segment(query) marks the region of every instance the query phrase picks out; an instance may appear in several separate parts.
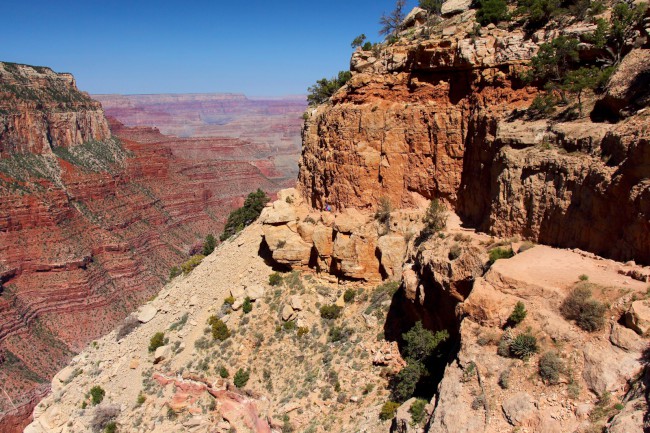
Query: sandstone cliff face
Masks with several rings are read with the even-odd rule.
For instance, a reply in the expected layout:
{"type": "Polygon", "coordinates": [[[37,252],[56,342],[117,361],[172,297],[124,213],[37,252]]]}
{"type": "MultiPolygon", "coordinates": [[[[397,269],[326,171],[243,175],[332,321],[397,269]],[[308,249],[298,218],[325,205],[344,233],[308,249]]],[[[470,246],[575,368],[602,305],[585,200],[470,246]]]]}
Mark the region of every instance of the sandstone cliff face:
{"type": "MultiPolygon", "coordinates": [[[[351,63],[353,78],[326,104],[311,110],[303,131],[304,145],[299,177],[299,190],[313,207],[376,209],[381,197],[385,197],[396,207],[421,207],[429,198],[440,197],[456,210],[466,224],[498,236],[518,235],[555,246],[578,247],[621,260],[650,263],[648,197],[648,114],[636,111],[643,96],[628,96],[636,102],[626,104],[624,83],[612,88],[620,107],[628,106],[628,118],[617,124],[594,123],[589,120],[556,124],[517,120],[536,94],[536,89],[524,87],[518,78],[520,67],[536,53],[537,44],[517,30],[509,32],[498,28],[482,28],[478,35],[469,36],[474,12],[470,10],[435,25],[429,39],[410,41],[406,37],[378,52],[355,51],[351,63]]],[[[638,66],[640,55],[631,54],[628,68],[623,60],[622,68],[644,75],[638,66]]],[[[576,29],[566,28],[567,34],[581,33],[576,29]]]]}
{"type": "Polygon", "coordinates": [[[38,67],[0,62],[0,157],[7,157],[14,154],[50,154],[54,148],[65,148],[91,141],[101,141],[110,137],[110,132],[100,104],[90,98],[88,94],[78,91],[73,75],[65,73],[56,73],[46,67],[38,67]]]}

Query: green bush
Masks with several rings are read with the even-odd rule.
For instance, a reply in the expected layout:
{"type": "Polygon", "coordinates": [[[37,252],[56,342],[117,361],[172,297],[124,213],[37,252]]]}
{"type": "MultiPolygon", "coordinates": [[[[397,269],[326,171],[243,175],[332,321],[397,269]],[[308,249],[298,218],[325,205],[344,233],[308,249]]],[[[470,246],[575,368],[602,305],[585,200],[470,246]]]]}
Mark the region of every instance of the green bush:
{"type": "Polygon", "coordinates": [[[301,337],[309,333],[309,328],[305,326],[301,327],[299,327],[297,331],[297,336],[300,337],[301,337]]]}
{"type": "Polygon", "coordinates": [[[117,424],[113,421],[111,421],[107,423],[104,429],[104,433],[116,433],[117,429],[117,424]]]}
{"type": "Polygon", "coordinates": [[[347,288],[344,294],[344,302],[349,303],[353,302],[356,296],[356,290],[355,290],[351,288],[347,288]]]}
{"type": "Polygon", "coordinates": [[[319,105],[325,102],[351,79],[352,75],[350,71],[340,71],[337,76],[330,79],[324,78],[317,81],[314,85],[309,87],[308,90],[307,100],[310,106],[314,106],[319,105]]]}
{"type": "Polygon", "coordinates": [[[320,308],[320,316],[325,319],[330,320],[336,319],[340,316],[342,308],[334,304],[330,305],[325,305],[320,308]]]}
{"type": "Polygon", "coordinates": [[[253,307],[251,300],[249,297],[246,297],[242,305],[242,311],[246,314],[250,313],[252,311],[253,307]]]}
{"type": "Polygon", "coordinates": [[[225,298],[224,299],[224,305],[232,306],[235,302],[235,298],[231,295],[225,298]]]}
{"type": "Polygon", "coordinates": [[[511,314],[507,319],[506,326],[514,327],[523,321],[527,315],[527,312],[525,308],[525,304],[519,300],[515,306],[511,314]]]}
{"type": "Polygon", "coordinates": [[[225,366],[221,366],[219,370],[219,374],[221,378],[228,378],[229,376],[229,372],[225,366]]]}
{"type": "Polygon", "coordinates": [[[354,49],[362,46],[366,40],[366,35],[364,34],[360,34],[359,36],[355,37],[351,43],[351,48],[354,49]]]}
{"type": "Polygon", "coordinates": [[[514,338],[510,343],[509,346],[511,356],[521,359],[527,359],[534,354],[539,350],[536,337],[529,333],[523,333],[514,338]]]}
{"type": "Polygon", "coordinates": [[[201,263],[204,258],[204,256],[199,254],[193,256],[188,260],[181,265],[181,269],[184,274],[186,275],[188,274],[201,263]]]}
{"type": "Polygon", "coordinates": [[[432,14],[439,15],[441,14],[441,9],[443,2],[443,0],[419,0],[419,7],[423,9],[432,14]]]}
{"type": "Polygon", "coordinates": [[[346,327],[332,326],[329,330],[328,334],[328,338],[330,342],[337,342],[347,340],[353,333],[353,329],[346,327]]]}
{"type": "Polygon", "coordinates": [[[434,333],[424,328],[419,320],[410,330],[402,335],[404,342],[403,355],[407,360],[424,361],[433,354],[434,350],[443,342],[449,338],[449,333],[445,330],[434,333]]]}
{"type": "Polygon", "coordinates": [[[490,265],[500,259],[507,259],[513,257],[514,253],[511,248],[504,248],[498,247],[489,251],[489,257],[490,265]]]}
{"type": "Polygon", "coordinates": [[[176,266],[173,266],[170,270],[170,274],[169,278],[170,280],[181,274],[182,272],[180,268],[176,266]]]}
{"type": "Polygon", "coordinates": [[[241,369],[238,369],[234,376],[233,381],[234,385],[238,388],[240,388],[244,387],[247,383],[250,377],[250,371],[248,370],[244,370],[240,368],[241,369]]]}
{"type": "Polygon", "coordinates": [[[582,274],[579,276],[579,280],[582,281],[587,281],[589,279],[588,275],[584,274],[582,274]]]}
{"type": "Polygon", "coordinates": [[[423,220],[424,224],[424,231],[427,237],[427,238],[436,233],[445,229],[447,220],[447,211],[444,205],[437,198],[432,200],[427,210],[423,220]]]}
{"type": "Polygon", "coordinates": [[[269,199],[265,192],[259,189],[258,190],[249,194],[246,199],[243,206],[231,212],[228,217],[224,230],[224,231],[220,237],[220,241],[224,241],[245,228],[252,223],[258,218],[269,199]]]}
{"type": "Polygon", "coordinates": [[[572,291],[563,302],[560,308],[561,314],[568,320],[574,320],[577,325],[585,331],[592,332],[602,329],[605,323],[605,314],[607,307],[599,301],[591,298],[592,293],[588,283],[579,283],[572,291]]]}
{"type": "Polygon", "coordinates": [[[493,23],[496,24],[502,21],[506,21],[510,20],[510,16],[508,12],[508,3],[504,0],[479,0],[478,5],[478,9],[476,13],[476,21],[483,26],[493,23]]]}
{"type": "Polygon", "coordinates": [[[373,44],[371,42],[367,41],[368,42],[365,42],[362,48],[365,51],[369,51],[373,49],[373,44]]]}
{"type": "Polygon", "coordinates": [[[412,404],[409,409],[409,411],[411,414],[413,424],[417,425],[421,424],[424,420],[425,416],[425,407],[428,402],[423,399],[416,399],[412,404]]]}
{"type": "Polygon", "coordinates": [[[379,416],[380,419],[384,421],[392,419],[395,415],[396,412],[400,405],[399,403],[391,401],[387,401],[382,407],[379,416]]]}
{"type": "Polygon", "coordinates": [[[156,349],[164,345],[164,333],[162,332],[157,332],[151,337],[150,341],[149,348],[148,347],[149,352],[155,352],[156,349]]]}
{"type": "Polygon", "coordinates": [[[392,391],[392,396],[396,401],[403,402],[412,397],[420,380],[427,372],[426,368],[421,362],[415,361],[410,361],[394,378],[391,391],[392,391]]]}
{"type": "Polygon", "coordinates": [[[145,403],[146,399],[146,396],[141,392],[140,391],[136,400],[136,404],[138,407],[145,403]]]}
{"type": "Polygon", "coordinates": [[[278,286],[282,283],[283,279],[281,274],[277,272],[275,272],[269,275],[269,284],[272,286],[278,286]]]}
{"type": "Polygon", "coordinates": [[[527,20],[527,27],[531,29],[537,29],[545,25],[555,13],[561,12],[560,5],[560,0],[519,0],[516,14],[526,16],[527,20]]]}
{"type": "Polygon", "coordinates": [[[540,375],[545,382],[549,384],[557,384],[559,381],[560,375],[564,370],[564,366],[562,361],[556,352],[546,352],[540,359],[538,365],[540,375]]]}
{"type": "Polygon", "coordinates": [[[216,247],[216,243],[217,241],[213,234],[208,234],[204,242],[202,252],[203,255],[206,256],[212,253],[216,247]]]}
{"type": "Polygon", "coordinates": [[[226,324],[220,319],[215,316],[211,316],[208,320],[208,323],[211,327],[212,337],[216,340],[224,341],[230,337],[230,332],[226,324]]]}
{"type": "Polygon", "coordinates": [[[96,385],[90,389],[90,393],[91,399],[92,404],[96,406],[102,402],[105,396],[105,390],[100,386],[96,385]]]}

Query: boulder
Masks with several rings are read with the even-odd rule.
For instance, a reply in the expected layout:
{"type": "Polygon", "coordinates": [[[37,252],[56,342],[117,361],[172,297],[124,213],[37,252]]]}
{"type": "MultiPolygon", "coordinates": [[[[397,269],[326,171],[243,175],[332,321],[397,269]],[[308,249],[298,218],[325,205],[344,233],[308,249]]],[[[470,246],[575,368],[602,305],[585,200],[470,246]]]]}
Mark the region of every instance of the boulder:
{"type": "Polygon", "coordinates": [[[290,305],[292,309],[296,311],[300,311],[303,310],[303,303],[301,297],[298,295],[292,295],[289,300],[290,305]]]}
{"type": "Polygon", "coordinates": [[[419,7],[415,7],[407,15],[402,22],[401,28],[404,29],[417,26],[426,23],[427,15],[427,11],[419,7]]]}
{"type": "Polygon", "coordinates": [[[628,311],[625,314],[625,325],[636,332],[641,335],[645,335],[650,328],[650,302],[643,300],[633,301],[628,311]]]}
{"type": "Polygon", "coordinates": [[[607,430],[608,433],[644,433],[644,412],[641,408],[645,407],[646,403],[642,399],[638,399],[640,400],[628,402],[622,411],[612,419],[612,421],[607,430]]]}
{"type": "Polygon", "coordinates": [[[402,265],[406,251],[406,242],[403,235],[386,235],[378,239],[377,246],[381,255],[380,262],[386,274],[391,280],[399,280],[401,276],[402,265]]]}
{"type": "Polygon", "coordinates": [[[514,426],[530,426],[536,423],[538,416],[537,404],[528,393],[520,392],[505,400],[502,404],[502,410],[507,421],[514,426]]]}
{"type": "Polygon", "coordinates": [[[137,316],[138,321],[142,323],[146,323],[150,321],[154,318],[158,311],[157,308],[150,304],[146,304],[148,305],[143,306],[139,312],[137,316]]]}
{"type": "Polygon", "coordinates": [[[472,0],[448,0],[443,2],[441,9],[442,16],[447,17],[454,15],[459,14],[468,10],[471,6],[472,0]]]}
{"type": "Polygon", "coordinates": [[[350,234],[358,228],[362,226],[366,222],[366,218],[361,212],[354,208],[346,208],[342,213],[336,216],[335,221],[335,229],[342,233],[350,234]]]}
{"type": "Polygon", "coordinates": [[[646,344],[640,336],[633,330],[614,323],[611,328],[610,337],[610,342],[618,347],[628,351],[636,351],[641,352],[646,346],[646,344]]]}
{"type": "Polygon", "coordinates": [[[411,425],[412,417],[409,411],[410,407],[416,401],[416,397],[412,397],[401,405],[397,410],[391,426],[390,433],[413,433],[416,431],[411,425]]]}
{"type": "Polygon", "coordinates": [[[628,353],[618,350],[611,350],[611,346],[608,348],[602,348],[595,344],[587,344],[583,350],[584,358],[583,377],[589,389],[600,396],[607,392],[616,392],[624,389],[628,381],[634,378],[638,374],[642,367],[638,359],[638,354],[628,353]]]}
{"type": "Polygon", "coordinates": [[[312,234],[313,243],[320,257],[327,257],[332,255],[333,249],[333,230],[331,227],[323,225],[317,225],[314,230],[312,234]]]}
{"type": "Polygon", "coordinates": [[[230,293],[233,298],[237,300],[238,299],[244,298],[246,295],[246,287],[241,285],[235,285],[230,288],[230,293]]]}
{"type": "Polygon", "coordinates": [[[288,321],[294,318],[296,314],[292,307],[290,305],[286,304],[285,304],[282,309],[281,316],[282,314],[282,320],[284,321],[288,321]]]}
{"type": "Polygon", "coordinates": [[[247,297],[251,300],[254,301],[263,297],[264,295],[264,287],[260,285],[253,285],[245,288],[245,297],[247,297]]]}
{"type": "Polygon", "coordinates": [[[172,351],[170,346],[169,345],[165,345],[157,348],[154,354],[154,364],[156,364],[162,361],[171,357],[172,351]]]}
{"type": "Polygon", "coordinates": [[[295,222],[296,218],[295,207],[285,201],[281,200],[276,200],[278,201],[273,202],[272,208],[267,211],[263,220],[261,221],[265,224],[284,224],[290,222],[295,222]]]}

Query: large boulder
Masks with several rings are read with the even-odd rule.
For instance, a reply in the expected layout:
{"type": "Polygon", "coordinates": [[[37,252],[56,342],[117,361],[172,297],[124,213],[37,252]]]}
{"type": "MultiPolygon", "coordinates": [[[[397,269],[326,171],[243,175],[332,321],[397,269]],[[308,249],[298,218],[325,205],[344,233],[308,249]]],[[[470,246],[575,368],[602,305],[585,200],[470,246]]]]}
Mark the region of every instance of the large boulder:
{"type": "Polygon", "coordinates": [[[406,251],[406,242],[403,235],[398,235],[396,234],[383,236],[378,240],[377,245],[379,251],[381,255],[380,262],[385,273],[390,279],[399,280],[401,276],[401,271],[406,251]]]}
{"type": "Polygon", "coordinates": [[[146,323],[150,321],[154,318],[158,311],[157,308],[150,304],[146,304],[148,305],[143,306],[139,312],[137,316],[138,321],[142,323],[146,323]]]}
{"type": "Polygon", "coordinates": [[[644,336],[650,329],[650,302],[643,300],[639,300],[633,302],[628,310],[625,314],[625,325],[639,334],[644,336]]]}
{"type": "Polygon", "coordinates": [[[509,423],[514,426],[530,426],[536,424],[539,418],[537,404],[530,395],[524,392],[520,392],[506,399],[502,404],[502,408],[504,415],[509,423]]]}
{"type": "Polygon", "coordinates": [[[441,9],[441,14],[446,17],[454,15],[459,14],[468,10],[471,6],[472,0],[448,0],[443,3],[441,9]]]}

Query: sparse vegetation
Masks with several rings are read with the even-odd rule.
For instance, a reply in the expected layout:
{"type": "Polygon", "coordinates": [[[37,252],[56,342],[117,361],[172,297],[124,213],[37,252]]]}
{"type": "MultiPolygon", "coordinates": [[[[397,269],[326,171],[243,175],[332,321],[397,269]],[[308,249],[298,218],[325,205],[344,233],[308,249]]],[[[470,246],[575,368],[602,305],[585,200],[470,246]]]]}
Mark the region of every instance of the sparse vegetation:
{"type": "Polygon", "coordinates": [[[105,396],[105,391],[101,386],[95,385],[97,386],[94,386],[90,389],[89,394],[91,398],[91,403],[95,406],[100,404],[103,400],[105,396]]]}
{"type": "Polygon", "coordinates": [[[163,332],[157,332],[151,337],[149,346],[148,348],[149,352],[155,352],[157,348],[158,348],[164,345],[164,340],[165,336],[163,332]]]}
{"type": "Polygon", "coordinates": [[[242,309],[243,313],[246,314],[250,313],[252,311],[253,307],[251,300],[249,297],[246,297],[244,301],[243,300],[242,309]]]}
{"type": "Polygon", "coordinates": [[[245,228],[252,223],[258,218],[269,199],[265,192],[260,189],[249,194],[246,199],[243,206],[231,212],[228,217],[224,230],[224,231],[220,237],[220,241],[224,241],[245,228]]]}
{"type": "Polygon", "coordinates": [[[538,346],[536,337],[528,332],[516,336],[510,343],[509,346],[509,351],[511,356],[521,359],[525,360],[534,354],[538,352],[539,348],[538,346]]]}
{"type": "Polygon", "coordinates": [[[430,237],[446,228],[447,216],[447,211],[444,205],[437,198],[432,200],[423,218],[424,226],[417,240],[417,243],[421,243],[429,239],[430,237]]]}
{"type": "Polygon", "coordinates": [[[171,280],[176,277],[180,275],[181,275],[182,272],[180,268],[176,266],[174,266],[170,269],[170,273],[169,278],[171,280]]]}
{"type": "Polygon", "coordinates": [[[244,370],[240,368],[241,369],[238,369],[234,376],[233,381],[234,385],[238,388],[243,388],[247,383],[250,377],[250,371],[248,370],[244,370]]]}
{"type": "Polygon", "coordinates": [[[273,272],[273,273],[269,275],[269,284],[272,286],[278,286],[282,283],[283,279],[281,274],[277,272],[273,272]]]}
{"type": "Polygon", "coordinates": [[[340,316],[342,308],[334,304],[330,304],[332,305],[325,305],[320,308],[320,316],[325,319],[328,320],[332,320],[336,319],[340,316]]]}
{"type": "Polygon", "coordinates": [[[356,290],[352,289],[353,288],[348,288],[344,293],[344,302],[349,303],[353,303],[356,296],[356,290]]]}
{"type": "Polygon", "coordinates": [[[511,314],[508,318],[506,324],[507,327],[515,327],[525,319],[527,315],[527,313],[524,302],[518,301],[515,306],[511,314]]]}
{"type": "Polygon", "coordinates": [[[212,253],[216,247],[217,241],[213,234],[208,234],[203,244],[202,253],[203,256],[206,256],[212,253]]]}
{"type": "Polygon", "coordinates": [[[92,431],[98,433],[104,431],[111,423],[115,425],[114,421],[119,415],[120,411],[120,407],[117,405],[102,405],[96,407],[94,412],[93,417],[90,423],[92,431]]]}
{"type": "Polygon", "coordinates": [[[387,197],[381,197],[380,200],[377,211],[376,211],[374,216],[377,221],[381,224],[388,228],[390,224],[391,213],[392,209],[391,203],[387,197]]]}
{"type": "Polygon", "coordinates": [[[560,375],[564,370],[564,365],[561,359],[557,353],[550,350],[540,357],[539,364],[538,362],[539,373],[543,380],[548,384],[557,384],[559,381],[560,375]]]}
{"type": "Polygon", "coordinates": [[[415,425],[420,425],[424,420],[426,414],[425,411],[425,407],[428,403],[427,400],[421,399],[416,399],[412,404],[409,409],[412,419],[412,423],[415,425]]]}
{"type": "Polygon", "coordinates": [[[511,248],[506,248],[498,247],[489,251],[489,259],[490,265],[500,259],[507,259],[513,257],[514,253],[511,248]]]}
{"type": "Polygon", "coordinates": [[[567,297],[560,307],[560,311],[567,320],[574,320],[576,324],[585,331],[592,332],[602,329],[605,323],[605,313],[607,309],[606,305],[592,298],[592,292],[588,283],[582,282],[577,285],[567,297]]]}
{"type": "Polygon", "coordinates": [[[181,265],[181,269],[183,273],[183,274],[187,275],[188,274],[201,263],[204,258],[204,256],[199,254],[193,256],[181,265]]]}
{"type": "Polygon", "coordinates": [[[388,420],[392,419],[395,415],[396,412],[400,405],[399,403],[391,401],[387,401],[382,407],[379,416],[380,419],[385,421],[388,420]]]}
{"type": "Polygon", "coordinates": [[[337,76],[330,79],[324,78],[320,79],[314,85],[309,87],[308,90],[307,100],[310,106],[314,106],[319,105],[325,102],[350,80],[352,76],[350,71],[340,71],[337,76]]]}

